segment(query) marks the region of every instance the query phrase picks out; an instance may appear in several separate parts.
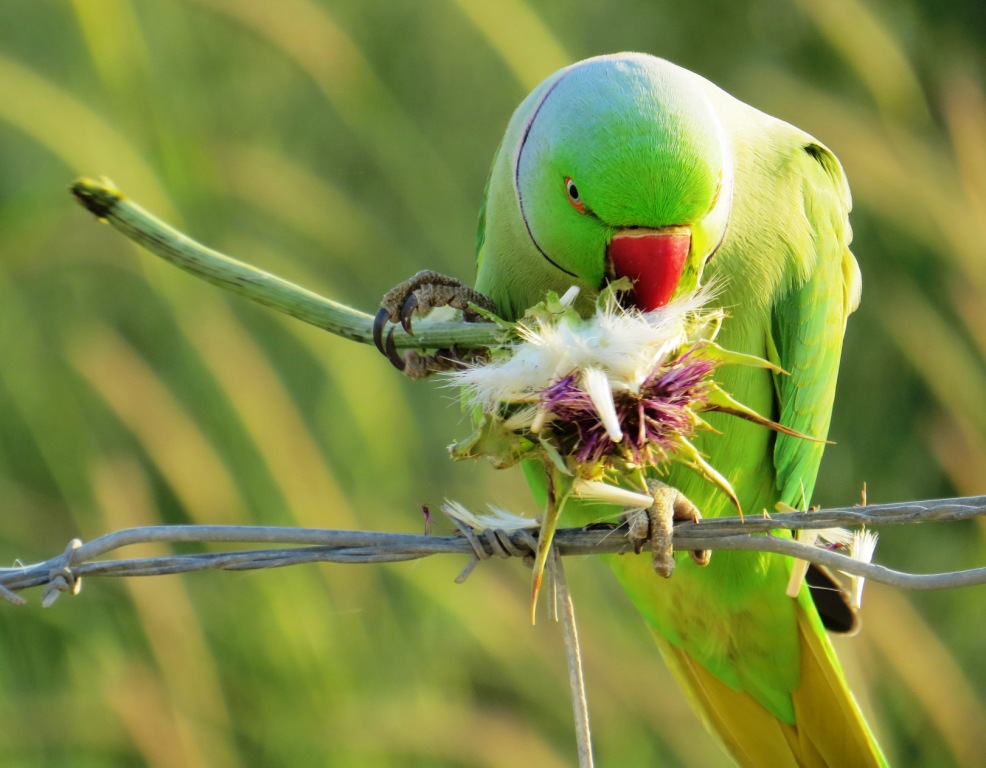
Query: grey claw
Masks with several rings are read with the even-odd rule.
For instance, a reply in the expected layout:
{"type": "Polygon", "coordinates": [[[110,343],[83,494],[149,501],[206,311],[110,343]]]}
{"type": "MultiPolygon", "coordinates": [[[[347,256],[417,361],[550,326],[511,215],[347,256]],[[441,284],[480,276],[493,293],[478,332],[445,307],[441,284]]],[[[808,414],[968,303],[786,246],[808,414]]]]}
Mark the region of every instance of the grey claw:
{"type": "Polygon", "coordinates": [[[402,306],[399,317],[401,325],[409,335],[413,334],[412,327],[412,317],[414,312],[418,306],[418,300],[415,294],[411,293],[405,300],[402,306]]]}
{"type": "Polygon", "coordinates": [[[711,557],[711,550],[694,550],[689,552],[690,557],[695,564],[702,567],[706,566],[709,564],[711,557]]]}
{"type": "Polygon", "coordinates": [[[403,356],[398,353],[394,340],[394,330],[392,327],[387,336],[385,349],[383,351],[394,367],[403,372],[406,367],[406,362],[403,356]]]}
{"type": "Polygon", "coordinates": [[[385,355],[387,354],[383,342],[383,331],[389,318],[389,314],[386,308],[381,307],[374,318],[373,325],[373,340],[378,350],[385,355]]]}

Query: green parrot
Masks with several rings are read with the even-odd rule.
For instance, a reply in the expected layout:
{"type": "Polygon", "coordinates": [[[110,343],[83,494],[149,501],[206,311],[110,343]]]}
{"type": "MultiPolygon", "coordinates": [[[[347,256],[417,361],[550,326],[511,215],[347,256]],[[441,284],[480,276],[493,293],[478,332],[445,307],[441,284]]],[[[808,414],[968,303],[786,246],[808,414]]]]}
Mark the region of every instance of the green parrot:
{"type": "MultiPolygon", "coordinates": [[[[799,129],[744,104],[696,74],[648,54],[624,53],[587,59],[552,74],[516,109],[493,161],[480,220],[477,289],[492,299],[500,315],[512,321],[550,292],[580,287],[579,311],[590,315],[598,291],[616,277],[635,281],[630,300],[639,310],[653,310],[711,280],[719,287],[715,302],[728,312],[717,341],[727,349],[767,359],[785,372],[742,366],[723,367],[717,380],[739,401],[797,433],[823,439],[827,436],[846,321],[860,299],[861,275],[850,249],[850,194],[840,163],[826,147],[799,129]]],[[[738,763],[747,766],[866,766],[887,764],[851,694],[806,584],[795,599],[785,595],[792,559],[765,553],[723,551],[703,568],[683,553],[670,580],[658,577],[645,557],[611,557],[611,567],[654,634],[661,653],[702,719],[738,763]]],[[[698,440],[698,447],[733,488],[742,509],[753,514],[783,504],[804,509],[811,495],[824,445],[719,414],[709,414],[711,430],[698,440]]],[[[685,495],[707,518],[737,513],[728,496],[688,469],[673,463],[661,479],[685,495]]],[[[600,505],[571,500],[564,508],[562,523],[584,524],[601,517],[600,505]]],[[[527,466],[528,476],[542,501],[547,491],[543,468],[527,466]]]]}

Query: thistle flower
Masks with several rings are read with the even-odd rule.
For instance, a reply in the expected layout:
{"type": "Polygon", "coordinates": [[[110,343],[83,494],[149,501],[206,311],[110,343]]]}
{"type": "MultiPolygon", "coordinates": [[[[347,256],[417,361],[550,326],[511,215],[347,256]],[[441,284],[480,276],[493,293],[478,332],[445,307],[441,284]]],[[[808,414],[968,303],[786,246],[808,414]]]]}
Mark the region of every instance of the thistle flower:
{"type": "Polygon", "coordinates": [[[651,506],[654,502],[653,498],[648,495],[603,482],[592,480],[576,479],[572,486],[572,492],[581,498],[602,501],[629,508],[645,509],[651,506]]]}
{"type": "MultiPolygon", "coordinates": [[[[854,533],[850,546],[850,556],[854,559],[861,562],[870,563],[873,557],[878,538],[877,533],[863,529],[854,533]]],[[[851,578],[850,603],[853,608],[859,609],[861,604],[861,597],[865,579],[864,577],[852,575],[851,578]]]]}
{"type": "Polygon", "coordinates": [[[509,531],[536,528],[540,523],[535,519],[512,513],[502,508],[488,504],[489,514],[483,513],[474,513],[457,501],[447,499],[442,505],[442,509],[445,514],[477,531],[489,529],[509,531]]]}
{"type": "Polygon", "coordinates": [[[554,300],[555,312],[541,305],[516,325],[517,344],[492,361],[450,374],[451,384],[465,388],[471,403],[491,412],[504,404],[537,403],[544,389],[568,375],[577,374],[579,385],[584,388],[583,375],[590,370],[602,371],[612,391],[638,391],[643,383],[674,350],[687,342],[714,337],[721,311],[701,309],[713,294],[706,288],[691,295],[648,313],[623,310],[611,295],[600,302],[599,311],[591,318],[583,320],[561,300],[554,300]]]}
{"type": "Polygon", "coordinates": [[[596,480],[611,471],[618,475],[636,467],[659,466],[675,460],[694,469],[736,501],[730,484],[706,462],[690,441],[705,424],[700,414],[708,410],[724,410],[774,428],[782,429],[736,402],[714,382],[714,373],[720,365],[742,364],[777,369],[765,360],[726,351],[713,343],[724,313],[704,306],[716,293],[708,286],[651,312],[623,309],[615,299],[615,288],[601,296],[595,315],[583,320],[570,306],[576,292],[569,290],[561,300],[551,296],[515,325],[516,343],[495,353],[491,360],[448,375],[450,384],[463,389],[465,402],[476,413],[479,430],[469,440],[452,447],[453,458],[491,457],[499,468],[538,454],[569,475],[596,480]]]}
{"type": "MultiPolygon", "coordinates": [[[[798,542],[811,546],[818,546],[824,549],[833,550],[838,550],[850,547],[854,537],[853,532],[843,528],[832,527],[820,529],[808,529],[797,531],[794,536],[798,542]]],[[[796,598],[807,573],[809,562],[805,560],[795,560],[789,580],[786,592],[788,597],[796,598]]],[[[794,512],[796,509],[785,504],[778,503],[777,508],[782,511],[794,512]]]]}
{"type": "Polygon", "coordinates": [[[488,457],[501,469],[525,459],[538,458],[548,471],[548,502],[542,518],[532,585],[532,617],[554,532],[567,499],[571,496],[639,509],[652,507],[652,497],[605,479],[635,477],[642,487],[640,470],[674,461],[690,467],[729,496],[742,516],[739,502],[728,480],[710,466],[691,441],[696,431],[707,426],[700,414],[710,410],[724,411],[774,429],[795,434],[748,409],[724,392],[712,377],[719,366],[739,364],[780,370],[762,359],[725,350],[714,343],[724,312],[704,307],[715,291],[706,286],[653,312],[622,309],[614,295],[631,284],[613,283],[600,297],[595,315],[584,320],[571,306],[577,292],[570,290],[560,299],[552,294],[514,326],[515,343],[492,352],[489,360],[447,375],[451,386],[462,388],[465,404],[476,415],[477,431],[468,439],[451,447],[453,459],[488,457]]]}
{"type": "MultiPolygon", "coordinates": [[[[848,555],[855,560],[868,563],[872,561],[879,534],[866,530],[851,531],[841,528],[826,528],[822,529],[797,531],[796,538],[799,542],[831,550],[848,550],[848,555]]],[[[789,580],[786,594],[790,597],[797,597],[809,565],[808,561],[796,560],[789,580]]],[[[859,611],[865,577],[850,575],[850,607],[859,611]]],[[[792,507],[785,511],[795,511],[792,507]]]]}
{"type": "Polygon", "coordinates": [[[610,457],[623,456],[635,464],[657,464],[667,459],[679,438],[690,439],[700,423],[695,410],[708,401],[711,375],[717,364],[715,360],[690,357],[687,353],[672,361],[661,361],[638,388],[615,388],[602,369],[590,368],[579,378],[572,373],[542,391],[541,407],[560,425],[556,428],[561,442],[568,442],[577,462],[584,464],[596,464],[610,457]]]}

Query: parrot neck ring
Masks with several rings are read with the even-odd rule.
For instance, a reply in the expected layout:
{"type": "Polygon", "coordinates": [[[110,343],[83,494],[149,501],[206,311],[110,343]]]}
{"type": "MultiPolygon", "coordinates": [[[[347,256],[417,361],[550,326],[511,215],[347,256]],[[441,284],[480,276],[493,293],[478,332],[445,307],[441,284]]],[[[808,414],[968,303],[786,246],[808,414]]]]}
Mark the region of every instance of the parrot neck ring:
{"type": "Polygon", "coordinates": [[[715,124],[722,164],[719,181],[709,212],[705,216],[695,227],[696,239],[702,241],[706,251],[702,256],[697,272],[697,280],[701,281],[701,274],[705,266],[709,262],[724,240],[731,215],[735,178],[732,151],[721,122],[716,119],[715,124]]]}
{"type": "MultiPolygon", "coordinates": [[[[562,72],[540,97],[523,127],[520,140],[517,145],[512,158],[513,182],[515,195],[520,213],[531,242],[546,261],[565,274],[578,280],[579,276],[570,270],[563,267],[547,253],[538,241],[533,232],[525,210],[525,205],[520,183],[521,169],[521,161],[525,147],[533,125],[545,101],[563,79],[570,73],[566,69],[562,72]]],[[[566,190],[569,196],[569,201],[576,207],[572,199],[572,191],[578,194],[577,187],[572,183],[570,178],[566,178],[566,190]]],[[[584,203],[580,212],[585,213],[584,203]]],[[[581,196],[578,201],[581,205],[581,196]]]]}

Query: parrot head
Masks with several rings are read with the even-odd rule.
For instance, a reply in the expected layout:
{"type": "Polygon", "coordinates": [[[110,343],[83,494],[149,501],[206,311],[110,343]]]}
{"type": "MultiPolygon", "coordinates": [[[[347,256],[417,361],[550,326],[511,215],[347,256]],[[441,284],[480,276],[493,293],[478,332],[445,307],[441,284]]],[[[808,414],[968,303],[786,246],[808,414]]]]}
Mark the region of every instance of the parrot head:
{"type": "Polygon", "coordinates": [[[556,74],[533,92],[515,117],[525,120],[511,165],[517,202],[530,239],[542,257],[568,275],[598,290],[610,280],[626,276],[634,282],[631,302],[644,312],[662,306],[699,285],[704,267],[725,235],[732,194],[732,169],[723,131],[700,85],[705,81],[680,78],[669,63],[641,54],[621,54],[586,60],[556,74]]]}

